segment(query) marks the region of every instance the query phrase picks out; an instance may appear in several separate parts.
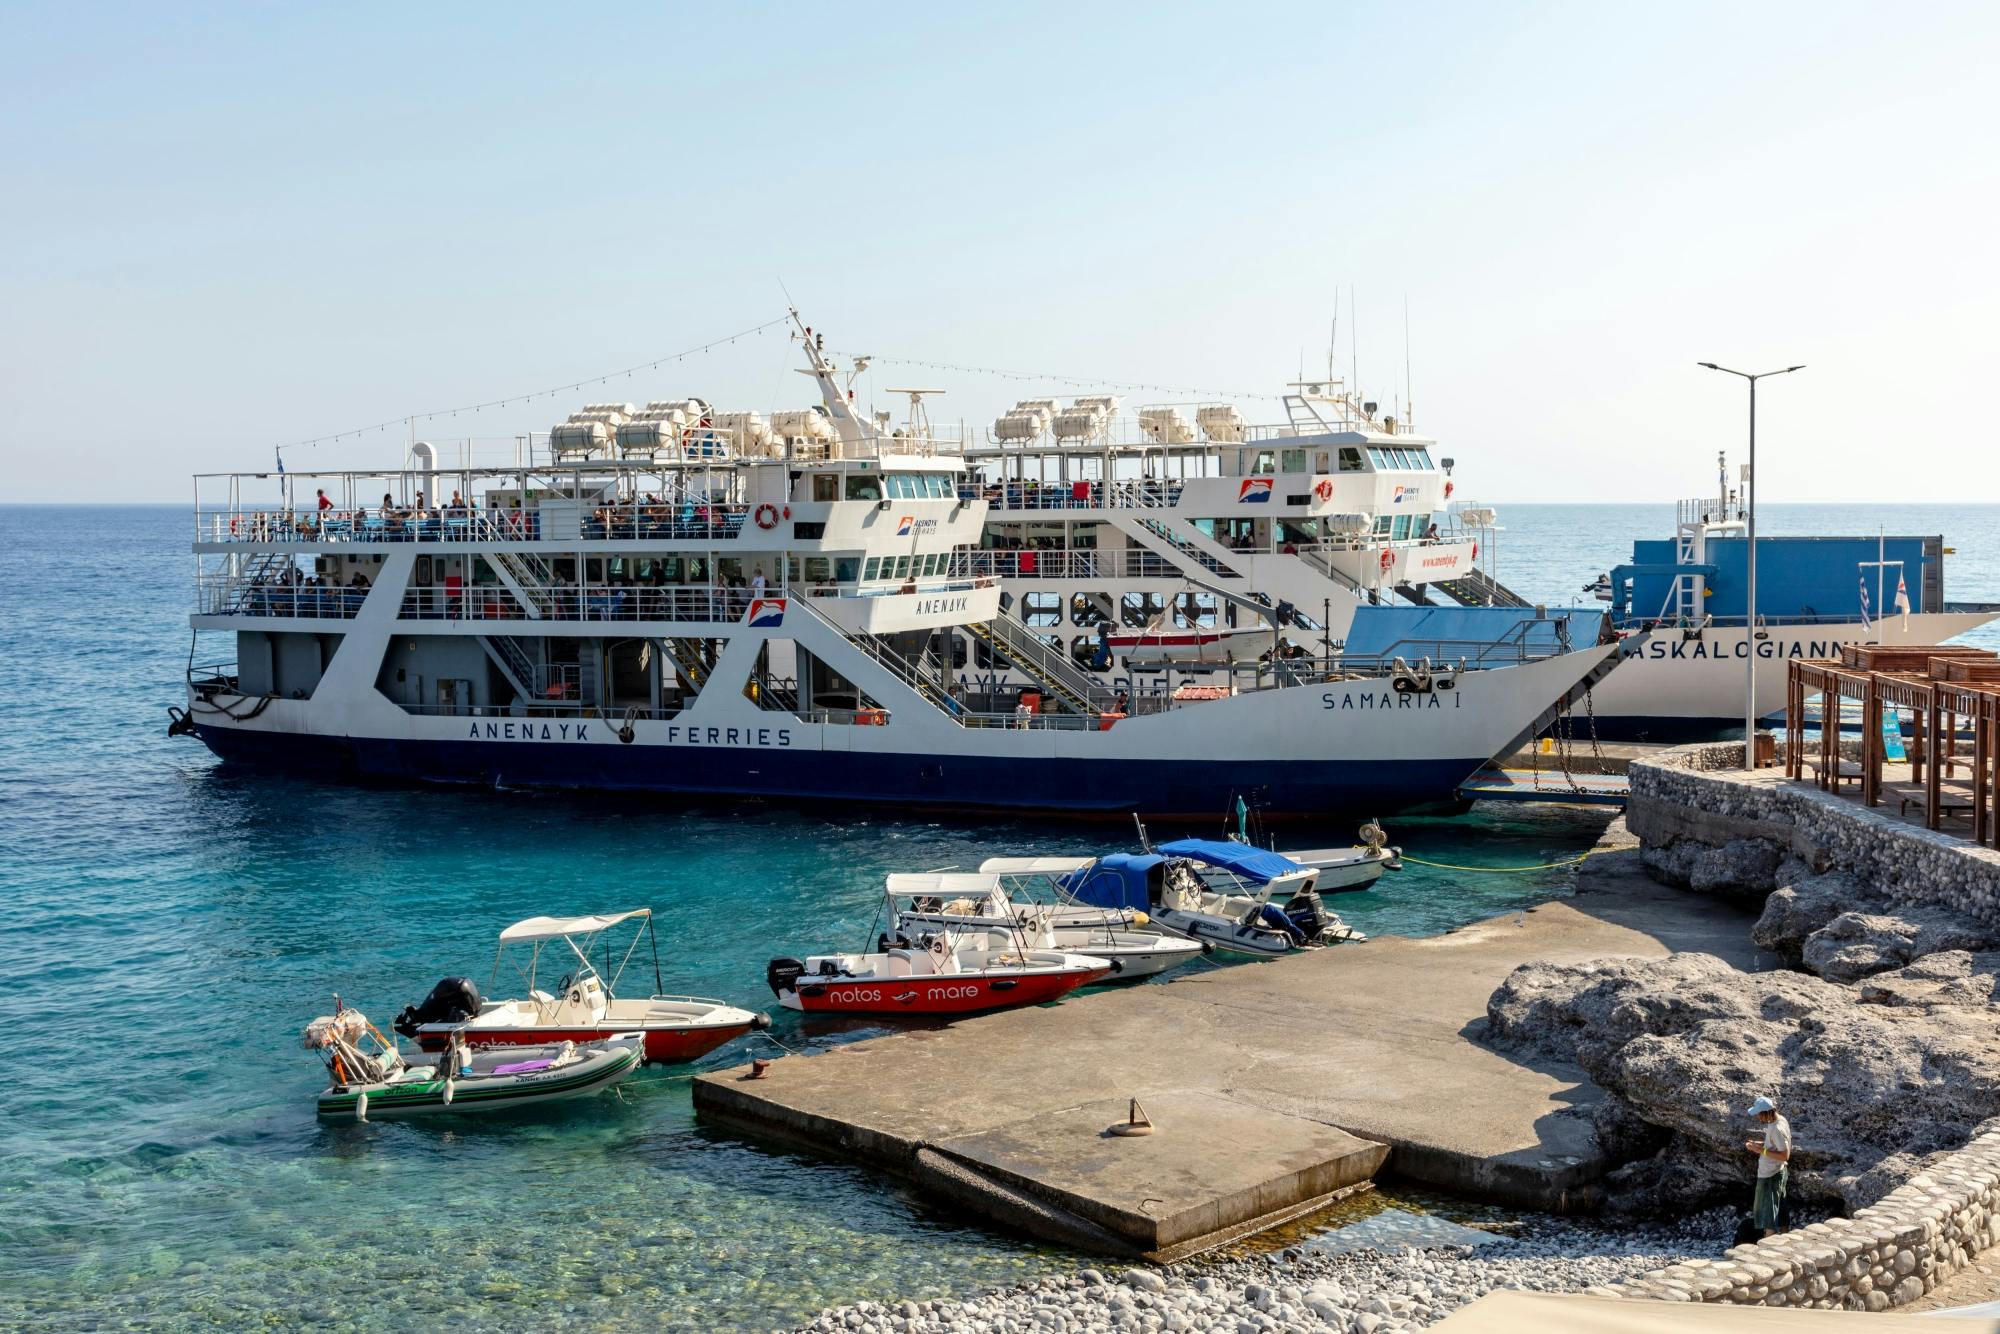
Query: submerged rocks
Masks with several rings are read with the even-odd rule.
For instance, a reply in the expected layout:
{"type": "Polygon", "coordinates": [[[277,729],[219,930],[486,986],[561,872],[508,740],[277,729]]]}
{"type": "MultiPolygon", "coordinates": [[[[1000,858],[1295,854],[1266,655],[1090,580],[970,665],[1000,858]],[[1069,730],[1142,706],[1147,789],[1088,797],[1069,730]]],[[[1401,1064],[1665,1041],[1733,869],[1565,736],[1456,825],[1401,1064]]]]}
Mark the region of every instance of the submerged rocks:
{"type": "MultiPolygon", "coordinates": [[[[1747,1196],[1752,1164],[1741,1142],[1755,1130],[1742,1111],[1761,1092],[1777,1096],[1794,1130],[1793,1184],[1802,1197],[1834,1199],[1851,1209],[1870,1203],[1898,1183],[1879,1169],[1901,1154],[1913,1162],[1963,1143],[1978,1124],[2000,1112],[2000,1037],[1983,1013],[1969,1009],[1865,1004],[1852,989],[1790,971],[1744,974],[1711,955],[1679,954],[1662,959],[1619,958],[1574,965],[1528,964],[1517,970],[1489,1001],[1489,1042],[1525,1056],[1575,1062],[1635,1117],[1665,1135],[1662,1149],[1615,1172],[1608,1184],[1612,1206],[1632,1210],[1676,1208],[1747,1196]]],[[[1606,1148],[1644,1146],[1620,1111],[1603,1114],[1612,1129],[1606,1148]]]]}

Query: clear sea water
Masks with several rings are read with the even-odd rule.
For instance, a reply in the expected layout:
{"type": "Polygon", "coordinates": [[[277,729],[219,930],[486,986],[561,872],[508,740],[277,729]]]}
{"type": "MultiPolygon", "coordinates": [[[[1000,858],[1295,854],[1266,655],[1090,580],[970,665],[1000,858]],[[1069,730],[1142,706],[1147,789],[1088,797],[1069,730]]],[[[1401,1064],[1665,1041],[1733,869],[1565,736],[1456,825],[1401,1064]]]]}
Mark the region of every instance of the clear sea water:
{"type": "MultiPolygon", "coordinates": [[[[180,508],[0,507],[0,585],[13,690],[0,697],[0,1276],[0,1329],[318,1325],[365,1330],[431,1327],[770,1330],[835,1302],[967,1292],[1073,1262],[936,1211],[861,1169],[742,1142],[694,1123],[685,1076],[654,1073],[559,1115],[510,1123],[319,1125],[311,1107],[323,1074],[296,1036],[336,993],[382,1020],[450,972],[488,978],[497,928],[524,915],[650,905],[658,911],[669,987],[765,1008],[764,960],[867,938],[886,871],[971,863],[995,850],[1088,851],[1118,831],[720,807],[696,810],[548,795],[353,788],[223,769],[198,744],[162,734],[186,664],[192,559],[180,508]]],[[[1672,520],[1667,506],[1509,507],[1499,575],[1526,594],[1557,604],[1672,520]]],[[[1368,932],[1431,933],[1568,890],[1569,871],[1477,876],[1415,867],[1336,907],[1368,932]]],[[[1504,808],[1392,825],[1394,838],[1429,860],[1502,867],[1557,860],[1588,847],[1603,819],[1587,812],[1504,808]]],[[[1955,597],[2000,599],[2000,507],[1765,507],[1773,532],[1944,532],[1959,547],[1946,585],[1955,597]]],[[[816,1029],[781,1013],[773,1035],[792,1049],[851,1039],[861,1029],[816,1029]]],[[[741,1061],[741,1044],[704,1064],[741,1061]]]]}

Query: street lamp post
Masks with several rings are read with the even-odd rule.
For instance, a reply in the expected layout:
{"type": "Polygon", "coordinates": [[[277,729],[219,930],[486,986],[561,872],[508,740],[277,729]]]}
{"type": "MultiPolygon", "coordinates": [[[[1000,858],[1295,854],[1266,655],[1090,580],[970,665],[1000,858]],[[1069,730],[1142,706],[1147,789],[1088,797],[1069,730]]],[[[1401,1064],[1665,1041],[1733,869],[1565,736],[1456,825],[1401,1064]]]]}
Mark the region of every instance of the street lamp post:
{"type": "Polygon", "coordinates": [[[1746,659],[1745,748],[1744,769],[1753,771],[1756,766],[1754,741],[1757,715],[1755,699],[1756,675],[1756,654],[1757,558],[1755,516],[1756,410],[1757,380],[1805,369],[1801,364],[1770,372],[1752,374],[1702,361],[1700,367],[1735,375],[1747,381],[1749,386],[1749,454],[1745,487],[1746,541],[1746,576],[1747,592],[1745,637],[1746,659]]]}

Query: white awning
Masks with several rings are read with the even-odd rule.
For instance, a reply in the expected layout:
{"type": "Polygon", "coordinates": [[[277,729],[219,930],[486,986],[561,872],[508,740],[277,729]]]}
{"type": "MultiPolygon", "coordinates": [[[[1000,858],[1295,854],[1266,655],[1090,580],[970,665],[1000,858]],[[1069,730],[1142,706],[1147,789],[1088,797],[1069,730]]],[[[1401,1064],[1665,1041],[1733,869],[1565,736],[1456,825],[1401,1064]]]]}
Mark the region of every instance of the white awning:
{"type": "Polygon", "coordinates": [[[642,908],[619,913],[589,915],[566,918],[539,916],[520,921],[503,930],[500,935],[501,944],[554,939],[575,935],[594,934],[629,918],[649,916],[650,909],[642,908]]]}
{"type": "Polygon", "coordinates": [[[980,872],[996,875],[1048,875],[1065,874],[1090,866],[1097,860],[1093,857],[1041,857],[1007,858],[989,858],[980,864],[980,872]]]}
{"type": "Polygon", "coordinates": [[[989,894],[1000,886],[993,875],[966,872],[892,873],[887,879],[886,889],[889,895],[916,895],[961,896],[989,894]]]}

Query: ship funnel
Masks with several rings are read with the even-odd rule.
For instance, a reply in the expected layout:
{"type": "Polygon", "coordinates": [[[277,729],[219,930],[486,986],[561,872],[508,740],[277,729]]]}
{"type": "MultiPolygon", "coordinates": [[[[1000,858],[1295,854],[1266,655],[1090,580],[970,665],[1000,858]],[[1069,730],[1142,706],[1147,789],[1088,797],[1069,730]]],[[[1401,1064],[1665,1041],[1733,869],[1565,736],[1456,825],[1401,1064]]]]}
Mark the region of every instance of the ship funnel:
{"type": "Polygon", "coordinates": [[[428,502],[433,505],[437,504],[435,480],[437,461],[436,448],[429,442],[420,441],[412,445],[411,453],[422,472],[423,480],[423,490],[428,502]]]}

